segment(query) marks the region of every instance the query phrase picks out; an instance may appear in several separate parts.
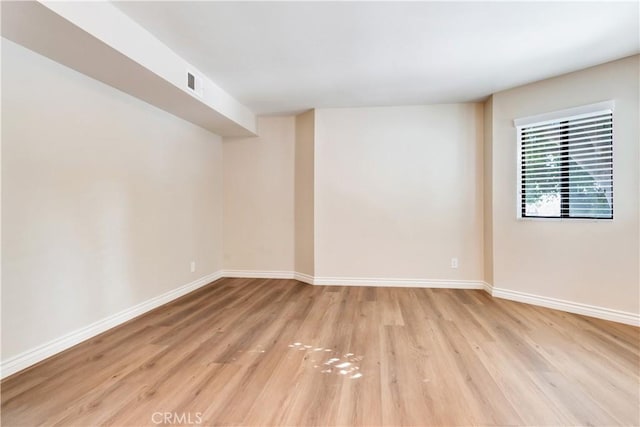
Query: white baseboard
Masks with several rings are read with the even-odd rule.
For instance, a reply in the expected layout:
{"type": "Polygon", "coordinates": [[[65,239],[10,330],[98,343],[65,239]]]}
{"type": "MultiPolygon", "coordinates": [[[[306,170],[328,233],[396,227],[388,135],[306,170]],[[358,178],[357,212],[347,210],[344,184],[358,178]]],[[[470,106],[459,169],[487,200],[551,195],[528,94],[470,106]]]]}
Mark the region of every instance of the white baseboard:
{"type": "Polygon", "coordinates": [[[580,303],[515,291],[501,288],[492,287],[491,293],[493,297],[501,298],[568,312],[636,326],[640,326],[640,314],[622,311],[580,303]]]}
{"type": "Polygon", "coordinates": [[[308,284],[330,286],[357,286],[435,288],[460,289],[481,289],[494,297],[516,301],[612,321],[636,326],[640,326],[640,315],[638,314],[546,297],[496,287],[484,281],[466,280],[406,279],[382,278],[342,277],[316,277],[302,273],[286,271],[225,270],[222,274],[226,277],[269,278],[294,279],[308,284]]]}
{"type": "Polygon", "coordinates": [[[402,287],[425,288],[471,289],[483,289],[483,282],[470,280],[448,280],[426,279],[375,278],[345,277],[316,277],[312,279],[314,285],[336,286],[361,286],[384,287],[402,287]]]}
{"type": "Polygon", "coordinates": [[[489,284],[491,283],[485,282],[483,280],[482,285],[482,289],[489,294],[492,295],[493,285],[489,284]]]}
{"type": "Polygon", "coordinates": [[[275,279],[294,279],[295,272],[291,271],[285,271],[271,270],[267,271],[251,270],[223,270],[222,273],[223,277],[238,278],[252,278],[275,279]]]}
{"type": "Polygon", "coordinates": [[[308,284],[313,285],[314,283],[314,277],[306,274],[304,273],[294,272],[294,279],[308,284]]]}
{"type": "Polygon", "coordinates": [[[115,314],[8,359],[0,363],[0,378],[4,378],[125,322],[223,277],[293,279],[313,285],[340,286],[404,287],[425,288],[474,289],[482,289],[494,297],[516,301],[603,319],[636,326],[640,326],[640,315],[638,314],[589,305],[494,287],[490,284],[482,281],[464,280],[393,279],[389,278],[329,277],[315,277],[302,273],[288,271],[223,270],[211,274],[115,314]]]}
{"type": "Polygon", "coordinates": [[[223,277],[222,272],[218,271],[203,277],[192,282],[141,303],[67,334],[5,360],[0,363],[0,378],[4,378],[39,362],[110,329],[160,306],[178,298],[214,281],[223,277]]]}
{"type": "Polygon", "coordinates": [[[385,287],[409,287],[432,288],[469,289],[484,289],[484,282],[480,281],[462,280],[411,279],[387,278],[334,277],[316,277],[303,273],[291,271],[270,271],[248,270],[223,270],[223,277],[246,278],[261,278],[294,279],[305,283],[314,285],[337,286],[362,286],[385,287]]]}

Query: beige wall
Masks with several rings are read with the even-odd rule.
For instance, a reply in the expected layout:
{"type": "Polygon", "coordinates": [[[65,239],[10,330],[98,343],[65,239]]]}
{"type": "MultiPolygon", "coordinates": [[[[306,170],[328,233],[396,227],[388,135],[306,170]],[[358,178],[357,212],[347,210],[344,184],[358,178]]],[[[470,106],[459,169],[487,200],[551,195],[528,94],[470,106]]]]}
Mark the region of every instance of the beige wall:
{"type": "Polygon", "coordinates": [[[493,99],[493,215],[494,283],[496,287],[630,312],[640,312],[639,241],[639,146],[639,55],[570,74],[494,94],[493,99]],[[615,100],[614,128],[614,221],[572,220],[568,221],[516,220],[516,131],[513,125],[513,119],[606,100],[615,100]]]}
{"type": "Polygon", "coordinates": [[[493,152],[492,148],[493,128],[493,95],[484,104],[484,126],[483,173],[483,188],[484,198],[483,202],[484,222],[484,280],[486,283],[493,284],[493,178],[493,169],[492,160],[493,152]]]}
{"type": "Polygon", "coordinates": [[[482,165],[483,116],[481,103],[406,107],[316,109],[315,200],[315,276],[330,277],[408,278],[451,280],[483,280],[483,210],[482,165]],[[459,269],[452,269],[449,264],[452,257],[459,257],[459,269]]]}
{"type": "Polygon", "coordinates": [[[2,360],[11,357],[219,270],[222,259],[222,144],[219,137],[3,39],[2,49],[2,360]],[[196,273],[189,272],[191,260],[196,261],[196,273]]]}
{"type": "Polygon", "coordinates": [[[312,110],[296,116],[295,129],[295,272],[314,276],[314,152],[315,130],[315,112],[312,110]]]}
{"type": "Polygon", "coordinates": [[[294,163],[295,141],[295,117],[291,116],[281,117],[261,117],[258,121],[259,137],[225,139],[223,146],[224,160],[224,270],[286,271],[293,271],[294,265],[294,163]]]}

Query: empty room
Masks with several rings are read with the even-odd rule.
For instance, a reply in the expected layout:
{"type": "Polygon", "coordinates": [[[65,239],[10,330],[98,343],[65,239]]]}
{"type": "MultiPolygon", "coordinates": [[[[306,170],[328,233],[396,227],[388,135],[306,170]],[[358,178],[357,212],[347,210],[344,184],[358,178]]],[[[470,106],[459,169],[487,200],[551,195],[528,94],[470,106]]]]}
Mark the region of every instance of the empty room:
{"type": "Polygon", "coordinates": [[[96,1],[1,1],[1,258],[0,423],[4,426],[640,426],[640,3],[636,1],[499,2],[303,1],[96,1]]]}

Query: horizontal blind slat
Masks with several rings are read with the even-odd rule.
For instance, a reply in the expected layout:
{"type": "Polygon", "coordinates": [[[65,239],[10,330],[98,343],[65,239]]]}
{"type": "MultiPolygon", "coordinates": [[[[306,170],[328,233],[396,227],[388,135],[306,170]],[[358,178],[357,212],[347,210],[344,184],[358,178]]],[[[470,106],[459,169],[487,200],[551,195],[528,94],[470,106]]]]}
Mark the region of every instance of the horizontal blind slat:
{"type": "Polygon", "coordinates": [[[534,128],[527,126],[520,128],[523,134],[529,135],[550,132],[566,127],[573,129],[578,129],[595,126],[608,125],[612,123],[612,119],[611,116],[602,116],[600,117],[578,121],[558,122],[551,125],[548,125],[543,128],[534,128]]]}
{"type": "Polygon", "coordinates": [[[545,138],[530,140],[522,140],[522,148],[533,148],[543,146],[552,146],[560,144],[561,141],[567,140],[571,143],[576,143],[582,141],[594,141],[612,139],[614,134],[610,131],[606,132],[602,132],[592,133],[588,135],[569,137],[566,135],[561,135],[545,138]]]}
{"type": "Polygon", "coordinates": [[[526,131],[535,131],[542,130],[550,128],[562,126],[565,121],[573,125],[578,125],[586,122],[601,121],[611,121],[613,117],[612,112],[603,112],[595,115],[578,118],[574,118],[558,119],[552,122],[547,122],[539,125],[531,124],[520,126],[517,128],[526,131]]]}
{"type": "MultiPolygon", "coordinates": [[[[603,135],[595,137],[580,138],[572,140],[568,140],[568,146],[574,146],[597,145],[608,144],[612,143],[613,135],[603,135]]],[[[522,152],[530,152],[550,150],[558,149],[561,145],[561,140],[555,140],[537,144],[522,145],[522,152]]]]}
{"type": "Polygon", "coordinates": [[[531,134],[523,132],[522,137],[523,141],[536,140],[554,138],[564,135],[577,136],[587,134],[602,132],[612,132],[612,122],[608,122],[601,124],[596,124],[592,126],[579,128],[565,127],[561,127],[548,132],[531,134]]]}
{"type": "MultiPolygon", "coordinates": [[[[611,171],[611,168],[600,168],[588,171],[584,171],[572,172],[571,176],[576,177],[590,176],[592,177],[604,175],[610,175],[611,171]]],[[[553,170],[538,172],[540,171],[536,171],[529,173],[525,171],[524,176],[528,178],[534,178],[540,176],[546,176],[548,175],[553,176],[562,173],[561,168],[554,168],[553,170]]]]}

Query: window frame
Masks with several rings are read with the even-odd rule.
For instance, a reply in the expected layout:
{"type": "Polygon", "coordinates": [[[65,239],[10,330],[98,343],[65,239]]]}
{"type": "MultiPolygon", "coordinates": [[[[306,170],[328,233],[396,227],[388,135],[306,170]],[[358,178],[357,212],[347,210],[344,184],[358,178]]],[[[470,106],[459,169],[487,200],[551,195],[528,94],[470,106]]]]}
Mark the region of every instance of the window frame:
{"type": "MultiPolygon", "coordinates": [[[[517,138],[516,162],[517,166],[516,199],[516,219],[526,221],[553,221],[612,222],[614,219],[614,205],[611,206],[611,218],[579,217],[562,216],[562,204],[561,207],[561,216],[527,216],[523,215],[523,178],[522,174],[523,170],[522,157],[522,128],[535,125],[536,126],[566,121],[576,120],[589,117],[600,114],[612,113],[612,123],[616,104],[611,100],[546,113],[514,119],[513,124],[516,130],[517,138]]],[[[615,151],[613,148],[615,129],[615,124],[612,130],[612,167],[611,171],[612,179],[612,201],[616,200],[615,193],[614,173],[615,165],[615,151]]]]}

